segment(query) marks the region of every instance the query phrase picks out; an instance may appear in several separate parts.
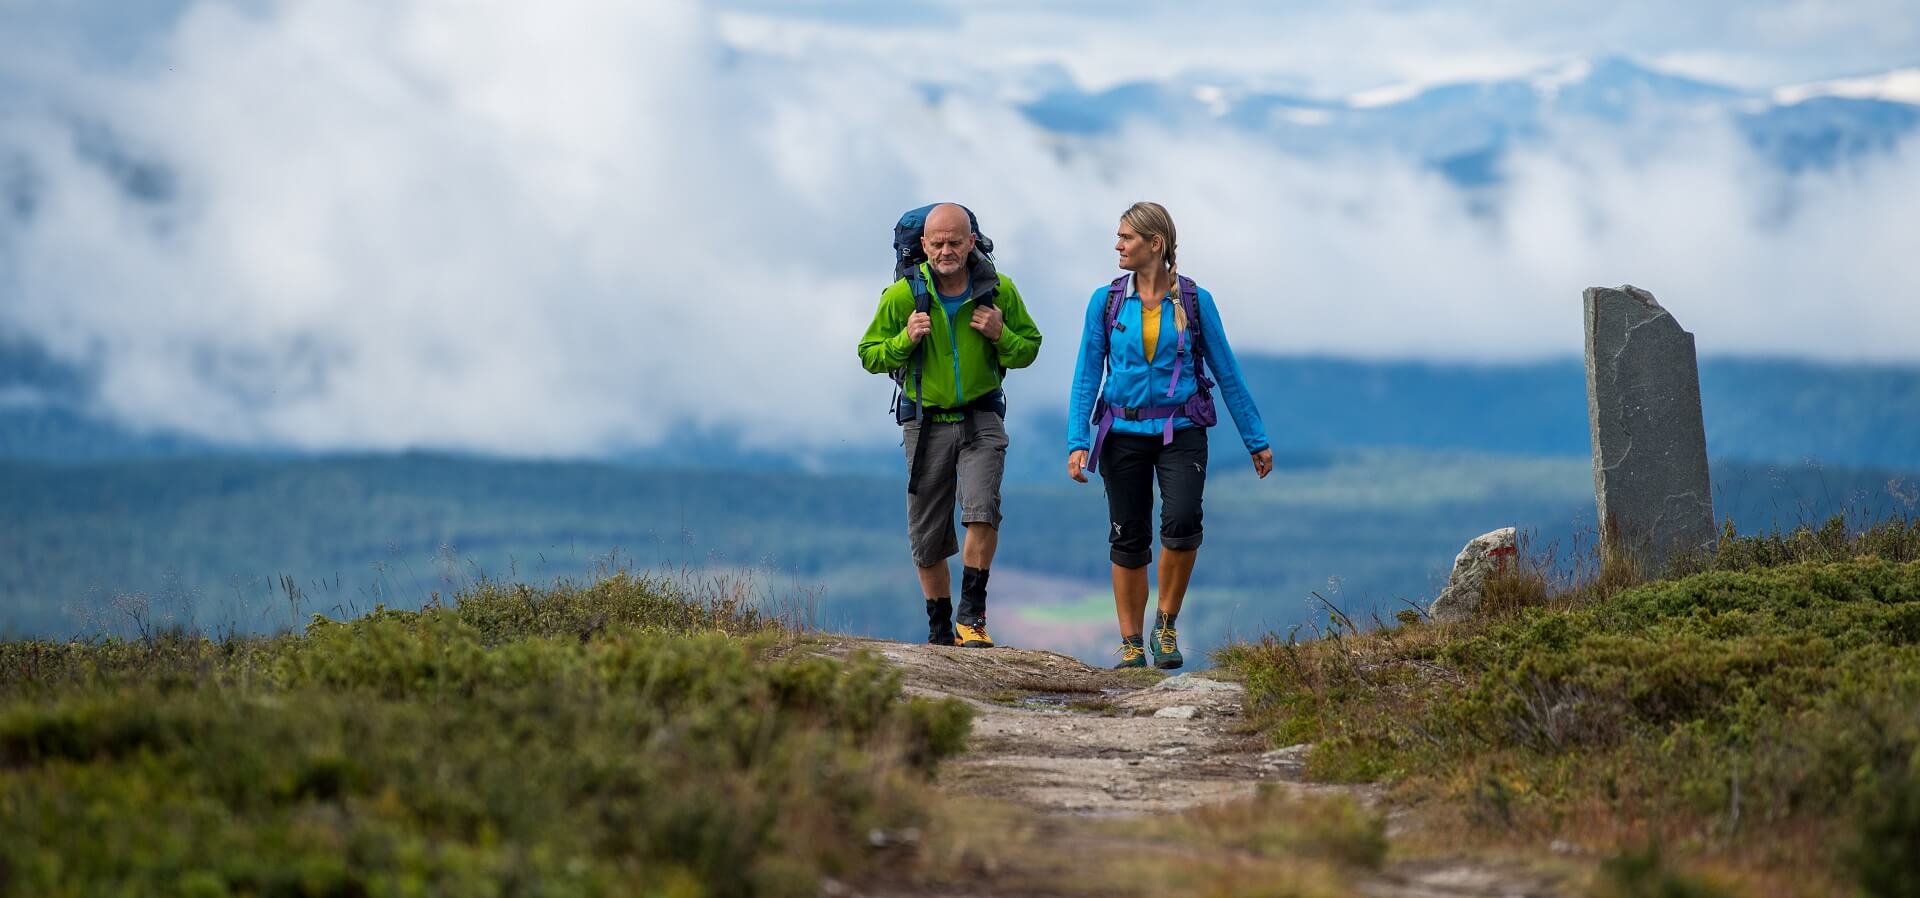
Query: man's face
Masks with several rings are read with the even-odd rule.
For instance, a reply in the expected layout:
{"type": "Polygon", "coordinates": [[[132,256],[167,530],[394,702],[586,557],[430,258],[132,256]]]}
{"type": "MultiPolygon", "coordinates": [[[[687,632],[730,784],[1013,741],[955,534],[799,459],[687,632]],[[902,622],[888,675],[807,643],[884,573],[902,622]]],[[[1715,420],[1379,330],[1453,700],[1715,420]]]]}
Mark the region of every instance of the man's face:
{"type": "Polygon", "coordinates": [[[937,276],[951,276],[963,272],[975,244],[974,238],[964,223],[956,224],[944,216],[938,221],[930,220],[923,233],[922,244],[931,266],[937,276]]]}

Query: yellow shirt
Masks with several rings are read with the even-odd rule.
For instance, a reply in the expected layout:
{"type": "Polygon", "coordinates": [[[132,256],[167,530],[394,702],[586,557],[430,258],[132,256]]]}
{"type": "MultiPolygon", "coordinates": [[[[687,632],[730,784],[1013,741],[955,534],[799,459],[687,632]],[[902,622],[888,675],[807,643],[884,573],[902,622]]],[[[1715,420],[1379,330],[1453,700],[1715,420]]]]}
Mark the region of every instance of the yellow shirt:
{"type": "Polygon", "coordinates": [[[1159,338],[1162,309],[1156,308],[1152,314],[1147,314],[1143,311],[1141,331],[1146,359],[1149,363],[1153,360],[1159,338]]]}
{"type": "MultiPolygon", "coordinates": [[[[1154,357],[1159,337],[1163,308],[1156,308],[1153,313],[1146,313],[1143,304],[1142,325],[1141,331],[1146,359],[1150,364],[1154,357]]],[[[1184,312],[1175,302],[1175,319],[1176,329],[1183,329],[1185,322],[1184,312]]],[[[1169,300],[1162,300],[1163,306],[1169,300]]]]}

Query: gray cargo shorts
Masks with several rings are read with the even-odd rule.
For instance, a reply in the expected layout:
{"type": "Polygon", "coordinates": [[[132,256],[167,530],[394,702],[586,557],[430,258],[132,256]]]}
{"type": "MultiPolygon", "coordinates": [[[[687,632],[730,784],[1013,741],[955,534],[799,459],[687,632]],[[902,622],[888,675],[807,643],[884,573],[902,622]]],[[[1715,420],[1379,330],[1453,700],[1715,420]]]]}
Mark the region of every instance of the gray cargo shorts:
{"type": "Polygon", "coordinates": [[[903,427],[903,446],[907,463],[911,466],[923,429],[929,440],[917,494],[908,494],[908,528],[913,559],[918,567],[931,567],[958,553],[959,548],[952,516],[957,497],[963,524],[985,523],[997,529],[1000,524],[1001,489],[1008,439],[1002,417],[990,411],[975,411],[959,422],[908,421],[903,427]]]}

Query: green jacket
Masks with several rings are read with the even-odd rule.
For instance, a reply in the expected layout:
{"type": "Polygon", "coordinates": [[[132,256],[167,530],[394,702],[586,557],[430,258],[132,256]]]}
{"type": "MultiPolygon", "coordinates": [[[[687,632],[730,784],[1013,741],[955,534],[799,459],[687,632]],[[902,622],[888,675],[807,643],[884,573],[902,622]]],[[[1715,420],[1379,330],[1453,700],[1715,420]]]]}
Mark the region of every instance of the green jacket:
{"type": "MultiPolygon", "coordinates": [[[[1001,369],[1025,368],[1036,360],[1042,338],[1010,277],[1000,273],[995,305],[1002,310],[1004,328],[999,342],[990,341],[970,325],[976,302],[969,298],[950,322],[939,300],[933,272],[923,263],[922,272],[935,296],[930,304],[931,331],[923,340],[921,387],[923,405],[939,408],[958,408],[1001,386],[1001,369]]],[[[883,291],[874,318],[857,346],[864,369],[879,374],[905,366],[914,347],[906,332],[906,322],[914,310],[914,296],[907,280],[901,278],[883,291]]],[[[904,388],[911,393],[913,382],[910,374],[904,388]]]]}

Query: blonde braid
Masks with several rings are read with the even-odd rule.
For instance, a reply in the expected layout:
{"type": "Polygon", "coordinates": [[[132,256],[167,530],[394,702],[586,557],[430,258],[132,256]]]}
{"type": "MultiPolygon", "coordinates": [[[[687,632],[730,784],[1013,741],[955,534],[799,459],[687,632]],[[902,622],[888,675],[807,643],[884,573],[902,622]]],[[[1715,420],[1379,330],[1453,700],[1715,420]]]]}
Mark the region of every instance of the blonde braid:
{"type": "Polygon", "coordinates": [[[1167,239],[1165,254],[1166,263],[1168,267],[1175,304],[1176,320],[1176,330],[1183,330],[1187,329],[1187,310],[1184,304],[1180,301],[1182,293],[1180,289],[1178,269],[1176,258],[1176,247],[1173,243],[1171,221],[1169,217],[1169,235],[1167,239]]]}

